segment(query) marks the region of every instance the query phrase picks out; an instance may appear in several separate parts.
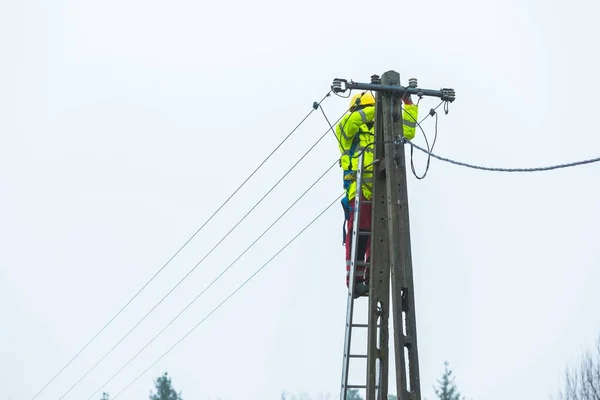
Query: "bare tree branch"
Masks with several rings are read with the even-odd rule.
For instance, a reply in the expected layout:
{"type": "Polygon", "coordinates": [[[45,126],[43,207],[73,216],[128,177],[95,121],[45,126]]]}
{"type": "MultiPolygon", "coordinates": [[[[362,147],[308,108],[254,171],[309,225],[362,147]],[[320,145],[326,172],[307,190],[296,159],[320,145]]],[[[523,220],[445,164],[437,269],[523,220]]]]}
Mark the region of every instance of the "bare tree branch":
{"type": "Polygon", "coordinates": [[[565,380],[564,389],[559,391],[559,400],[600,400],[600,335],[598,337],[595,348],[584,353],[577,367],[571,368],[567,367],[565,373],[565,380]]]}

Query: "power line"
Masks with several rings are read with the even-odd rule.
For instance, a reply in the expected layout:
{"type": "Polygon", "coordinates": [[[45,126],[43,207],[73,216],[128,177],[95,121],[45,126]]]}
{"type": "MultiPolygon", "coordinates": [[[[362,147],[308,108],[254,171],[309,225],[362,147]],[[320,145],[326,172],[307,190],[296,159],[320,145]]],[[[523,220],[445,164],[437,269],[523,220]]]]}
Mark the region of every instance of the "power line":
{"type": "Polygon", "coordinates": [[[186,338],[215,312],[240,290],[282,252],[302,234],[318,219],[335,204],[340,200],[343,194],[339,196],[323,210],[295,236],[289,241],[276,253],[235,290],[229,295],[218,305],[197,324],[193,327],[182,337],[156,360],[153,363],[112,398],[115,399],[123,393],[134,383],[139,379],[186,338]]]}
{"type": "MultiPolygon", "coordinates": [[[[160,304],[202,263],[249,215],[292,171],[325,137],[329,131],[329,129],[321,135],[321,136],[296,162],[271,188],[228,232],[216,245],[212,247],[210,251],[165,295],[114,345],[110,350],[106,353],[74,384],[58,399],[64,398],[69,393],[84,379],[134,331],[160,304]]],[[[337,120],[340,121],[343,115],[337,120]]]]}
{"type": "Polygon", "coordinates": [[[132,362],[169,327],[190,307],[234,265],[267,233],[272,229],[275,224],[279,221],[305,196],[338,162],[337,158],[336,161],[323,172],[291,205],[267,228],[231,263],[206,287],[190,302],[160,331],[149,341],[131,358],[115,373],[94,392],[90,396],[88,400],[92,398],[109,383],[132,362]]]}
{"type": "Polygon", "coordinates": [[[584,160],[561,164],[540,167],[520,168],[489,167],[476,165],[454,160],[434,154],[404,138],[400,141],[407,143],[413,147],[441,161],[447,162],[456,165],[479,170],[499,172],[534,172],[547,171],[556,169],[565,168],[600,162],[600,157],[584,160]]]}
{"type": "MultiPolygon", "coordinates": [[[[315,102],[312,107],[316,110],[318,108],[320,109],[325,119],[329,126],[331,131],[336,139],[341,149],[344,147],[342,143],[340,138],[338,137],[334,128],[320,103],[319,104],[315,102]]],[[[341,128],[342,132],[349,120],[348,117],[341,128]]],[[[361,94],[359,98],[357,98],[356,103],[366,94],[366,91],[361,94]]],[[[346,112],[350,111],[354,105],[351,105],[346,112]]],[[[345,114],[335,122],[337,126],[337,122],[341,120],[345,114]]],[[[340,95],[336,93],[339,97],[346,98],[340,95]]],[[[357,111],[353,110],[350,115],[357,111]]]]}
{"type": "MultiPolygon", "coordinates": [[[[340,147],[341,148],[343,148],[343,145],[340,139],[337,135],[335,130],[329,120],[323,108],[319,104],[319,109],[320,109],[326,121],[330,127],[330,128],[340,147]]],[[[349,119],[347,119],[345,124],[344,124],[342,129],[344,128],[349,119]]]]}
{"type": "MultiPolygon", "coordinates": [[[[169,259],[126,303],[84,346],[76,353],[74,357],[63,366],[62,369],[33,396],[32,400],[36,399],[76,358],[92,344],[95,340],[130,304],[171,262],[193,239],[221,210],[258,171],[274,154],[297,130],[315,110],[314,107],[272,151],[258,166],[237,188],[212,214],[202,225],[169,259]]],[[[318,102],[319,106],[331,93],[331,90],[318,102]]]]}
{"type": "Polygon", "coordinates": [[[422,132],[425,138],[427,149],[424,148],[403,137],[401,141],[407,143],[411,146],[411,168],[414,175],[417,179],[422,179],[426,176],[429,166],[431,157],[456,165],[479,170],[498,172],[538,172],[578,166],[600,162],[600,157],[561,164],[539,167],[517,168],[490,167],[477,165],[454,160],[434,154],[433,150],[438,133],[438,116],[436,111],[442,103],[445,105],[444,110],[446,114],[448,113],[447,102],[442,101],[425,116],[421,121],[417,121],[412,115],[408,114],[416,123],[422,132]],[[413,152],[414,148],[419,150],[428,155],[425,173],[420,178],[415,171],[413,161],[413,152]],[[424,120],[430,116],[435,116],[435,132],[433,144],[430,146],[425,132],[421,125],[424,120]]]}

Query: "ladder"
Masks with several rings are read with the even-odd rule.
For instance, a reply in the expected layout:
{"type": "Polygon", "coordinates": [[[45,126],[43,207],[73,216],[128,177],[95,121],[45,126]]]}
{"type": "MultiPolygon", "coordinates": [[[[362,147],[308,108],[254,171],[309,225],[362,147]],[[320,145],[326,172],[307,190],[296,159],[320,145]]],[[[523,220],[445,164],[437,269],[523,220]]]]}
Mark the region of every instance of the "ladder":
{"type": "MultiPolygon", "coordinates": [[[[342,376],[340,400],[349,400],[349,390],[354,389],[367,389],[367,383],[349,384],[349,371],[352,360],[360,359],[367,360],[370,356],[367,354],[353,354],[351,351],[352,337],[353,328],[361,329],[366,332],[369,327],[369,323],[354,323],[354,316],[355,286],[356,266],[370,268],[370,262],[357,261],[357,252],[360,236],[372,236],[372,231],[359,231],[360,212],[361,204],[370,203],[362,200],[362,183],[364,164],[364,152],[358,157],[358,163],[356,181],[356,191],[354,207],[352,211],[354,216],[351,234],[351,248],[350,271],[347,299],[347,308],[346,313],[342,376]]],[[[381,393],[377,390],[380,386],[382,369],[379,364],[376,368],[377,380],[375,386],[377,400],[386,400],[381,398],[381,393]]],[[[381,326],[378,319],[377,327],[381,326]]],[[[377,364],[381,361],[377,359],[377,364]]],[[[365,378],[367,374],[365,370],[365,378]]]]}

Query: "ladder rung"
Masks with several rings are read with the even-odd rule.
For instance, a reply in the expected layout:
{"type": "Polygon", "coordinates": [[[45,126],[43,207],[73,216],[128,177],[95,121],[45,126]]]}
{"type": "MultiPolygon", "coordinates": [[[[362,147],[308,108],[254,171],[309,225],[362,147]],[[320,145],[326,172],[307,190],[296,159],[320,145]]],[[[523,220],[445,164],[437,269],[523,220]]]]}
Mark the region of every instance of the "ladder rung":
{"type": "MultiPolygon", "coordinates": [[[[365,385],[345,385],[346,389],[367,389],[367,386],[365,385]]],[[[379,389],[379,385],[375,385],[375,388],[379,389]]]]}
{"type": "Polygon", "coordinates": [[[368,267],[370,267],[370,262],[355,261],[355,266],[368,267]]]}
{"type": "Polygon", "coordinates": [[[369,236],[373,233],[370,231],[359,231],[358,235],[361,236],[369,236]]]}
{"type": "Polygon", "coordinates": [[[349,357],[352,358],[365,358],[369,357],[367,355],[357,354],[350,354],[349,357]]]}
{"type": "MultiPolygon", "coordinates": [[[[352,324],[351,327],[362,328],[368,328],[368,324],[352,324]]],[[[382,326],[379,324],[377,324],[376,327],[379,328],[382,326]]]]}

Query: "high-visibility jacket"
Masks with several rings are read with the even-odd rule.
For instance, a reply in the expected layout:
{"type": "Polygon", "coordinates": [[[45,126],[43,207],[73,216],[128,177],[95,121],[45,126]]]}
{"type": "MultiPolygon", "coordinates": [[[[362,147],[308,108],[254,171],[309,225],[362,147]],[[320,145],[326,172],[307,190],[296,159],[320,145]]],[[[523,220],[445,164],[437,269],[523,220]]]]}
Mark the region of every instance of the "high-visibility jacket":
{"type": "MultiPolygon", "coordinates": [[[[343,179],[346,195],[342,202],[349,212],[349,203],[356,195],[356,173],[358,166],[358,158],[364,149],[362,184],[361,189],[363,194],[368,201],[372,198],[373,163],[374,157],[374,128],[373,123],[375,115],[375,106],[367,106],[366,107],[347,113],[336,126],[336,133],[341,154],[340,165],[343,171],[343,179]]],[[[416,129],[416,123],[418,116],[418,106],[413,104],[403,104],[403,135],[409,140],[414,138],[416,129]]]]}

